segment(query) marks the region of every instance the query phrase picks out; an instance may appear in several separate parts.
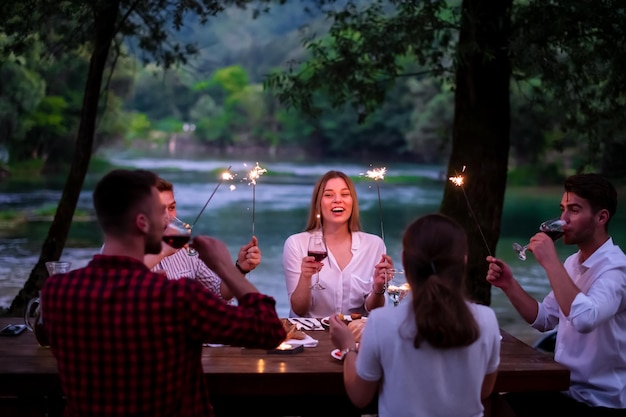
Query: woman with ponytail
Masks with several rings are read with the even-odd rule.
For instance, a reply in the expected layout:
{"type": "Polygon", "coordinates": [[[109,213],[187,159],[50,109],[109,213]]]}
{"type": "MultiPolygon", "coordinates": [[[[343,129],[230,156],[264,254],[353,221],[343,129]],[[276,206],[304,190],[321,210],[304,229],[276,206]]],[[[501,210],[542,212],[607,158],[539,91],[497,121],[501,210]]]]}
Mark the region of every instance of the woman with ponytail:
{"type": "Polygon", "coordinates": [[[495,382],[500,354],[500,339],[499,326],[494,312],[491,308],[471,302],[465,295],[465,270],[468,248],[466,233],[459,224],[450,218],[440,214],[430,214],[419,218],[409,225],[403,236],[402,261],[411,292],[397,307],[387,306],[372,311],[366,324],[358,350],[351,332],[337,316],[331,318],[331,337],[335,346],[344,352],[344,381],[348,395],[356,407],[365,407],[378,395],[378,416],[463,416],[472,417],[485,415],[483,401],[491,395],[495,382]]]}

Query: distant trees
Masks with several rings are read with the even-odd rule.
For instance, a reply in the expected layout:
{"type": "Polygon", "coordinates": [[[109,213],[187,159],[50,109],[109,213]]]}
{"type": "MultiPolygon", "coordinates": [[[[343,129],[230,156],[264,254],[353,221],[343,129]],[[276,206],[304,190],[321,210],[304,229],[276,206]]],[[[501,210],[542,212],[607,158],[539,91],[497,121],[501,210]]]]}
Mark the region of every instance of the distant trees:
{"type": "Polygon", "coordinates": [[[27,50],[34,40],[41,39],[44,45],[53,50],[57,47],[73,51],[86,51],[89,63],[84,84],[84,90],[71,165],[61,199],[41,251],[40,258],[24,286],[11,305],[10,312],[23,308],[26,301],[37,293],[47,275],[44,265],[46,261],[59,259],[68,234],[72,219],[89,164],[92,153],[97,120],[101,114],[100,101],[105,72],[115,61],[115,57],[109,54],[112,47],[119,53],[122,38],[134,38],[148,60],[157,62],[166,68],[186,60],[187,56],[195,51],[193,45],[182,45],[171,38],[170,26],[180,30],[186,13],[194,13],[203,21],[222,10],[222,4],[231,2],[218,2],[210,0],[187,1],[147,0],[130,1],[124,0],[95,0],[88,2],[77,0],[64,1],[61,7],[57,1],[45,0],[26,0],[18,2],[3,2],[0,8],[0,28],[6,36],[0,50],[0,57],[20,57],[27,50]]]}
{"type": "MultiPolygon", "coordinates": [[[[359,125],[349,104],[337,104],[334,90],[344,81],[335,79],[328,94],[319,88],[315,94],[318,107],[337,110],[322,112],[312,119],[296,106],[288,109],[260,85],[265,74],[288,61],[299,62],[309,53],[299,43],[297,33],[318,33],[326,43],[330,21],[308,1],[309,13],[300,2],[270,3],[270,13],[252,21],[253,11],[229,7],[226,12],[205,26],[197,16],[188,13],[183,20],[187,30],[172,35],[181,42],[197,42],[197,53],[189,57],[186,65],[164,68],[145,58],[149,62],[144,68],[139,61],[145,57],[136,41],[116,42],[115,47],[121,54],[111,58],[116,70],[106,75],[107,93],[99,108],[102,117],[98,120],[93,150],[110,145],[128,146],[132,142],[163,150],[184,136],[187,143],[210,147],[211,152],[233,153],[235,147],[272,156],[287,148],[302,148],[318,157],[351,157],[387,160],[409,159],[429,163],[446,163],[451,151],[454,93],[453,72],[454,54],[445,43],[456,39],[459,27],[453,2],[438,17],[449,23],[436,30],[450,32],[432,43],[427,35],[419,45],[424,56],[433,53],[438,62],[435,70],[410,54],[396,56],[394,63],[405,72],[394,79],[387,77],[371,84],[385,90],[374,94],[385,98],[359,125]],[[243,77],[236,93],[222,86],[217,74],[230,74],[236,70],[243,77]],[[184,132],[184,124],[195,126],[197,130],[184,132]]],[[[27,70],[39,78],[44,95],[21,94],[10,85],[0,91],[0,107],[4,101],[12,115],[0,123],[9,132],[0,139],[9,150],[12,162],[24,159],[38,158],[45,162],[47,171],[59,171],[68,158],[59,159],[53,148],[72,149],[79,118],[84,77],[88,63],[85,49],[48,48],[41,39],[32,44],[31,59],[26,49],[8,59],[18,60],[20,71],[27,70]],[[29,108],[11,105],[30,96],[39,98],[29,108]],[[34,126],[30,119],[34,113],[40,126],[34,126]],[[22,131],[15,130],[14,122],[21,124],[22,131]],[[46,107],[38,110],[39,102],[46,107]]],[[[535,73],[524,71],[522,75],[515,73],[511,93],[512,115],[510,165],[516,171],[510,181],[532,183],[553,179],[582,162],[577,159],[582,141],[573,130],[566,131],[568,113],[550,104],[554,93],[543,85],[547,82],[535,73]],[[557,148],[568,150],[568,162],[560,165],[557,148]]],[[[616,142],[602,165],[615,171],[623,168],[614,155],[621,155],[621,144],[616,142]]],[[[370,45],[394,41],[394,36],[373,32],[379,39],[370,45]]],[[[393,11],[393,2],[384,2],[378,20],[393,11]]],[[[363,7],[378,2],[362,0],[349,3],[363,7]]],[[[10,75],[17,87],[29,80],[10,75]]],[[[365,115],[366,106],[362,102],[355,111],[365,115]]],[[[526,51],[522,45],[515,56],[520,58],[526,51]]],[[[365,55],[354,54],[355,64],[365,55]]],[[[55,27],[43,25],[51,33],[55,27]]],[[[28,87],[29,94],[38,91],[28,87]]]]}
{"type": "MultiPolygon", "coordinates": [[[[622,71],[626,50],[618,47],[625,37],[625,6],[618,0],[526,1],[477,0],[420,2],[411,0],[324,1],[306,2],[226,0],[106,0],[80,1],[24,0],[0,3],[0,133],[0,144],[10,148],[10,157],[68,161],[67,149],[73,152],[63,195],[37,264],[14,307],[33,295],[47,275],[42,262],[60,257],[91,156],[97,146],[120,136],[131,141],[146,135],[164,142],[182,130],[185,123],[193,123],[198,139],[225,150],[239,145],[260,147],[274,153],[283,145],[311,143],[311,149],[325,156],[379,157],[410,157],[419,162],[447,162],[450,176],[467,166],[465,192],[475,202],[474,212],[489,245],[487,250],[458,188],[446,187],[442,209],[465,225],[471,236],[470,272],[476,279],[471,290],[477,298],[487,302],[489,289],[482,280],[485,252],[494,250],[498,237],[504,191],[510,161],[513,166],[543,163],[547,153],[565,149],[590,150],[565,155],[554,172],[592,167],[623,176],[626,149],[624,131],[626,72],[622,71]],[[221,28],[230,23],[215,18],[208,28],[206,20],[225,10],[240,23],[251,18],[233,7],[254,4],[258,13],[268,4],[282,24],[239,24],[235,42],[225,42],[221,28]],[[314,9],[302,49],[288,22],[308,23],[305,8],[314,9]],[[278,98],[260,86],[265,73],[288,60],[293,71],[272,75],[264,84],[279,92],[278,98]],[[227,45],[198,55],[198,39],[210,45],[227,45]],[[259,40],[267,33],[285,36],[266,45],[259,40]],[[188,22],[192,29],[177,39],[173,34],[188,22]],[[137,62],[148,66],[136,73],[137,62]],[[182,67],[193,55],[193,65],[182,67]]],[[[530,172],[539,179],[544,171],[530,172]]]]}

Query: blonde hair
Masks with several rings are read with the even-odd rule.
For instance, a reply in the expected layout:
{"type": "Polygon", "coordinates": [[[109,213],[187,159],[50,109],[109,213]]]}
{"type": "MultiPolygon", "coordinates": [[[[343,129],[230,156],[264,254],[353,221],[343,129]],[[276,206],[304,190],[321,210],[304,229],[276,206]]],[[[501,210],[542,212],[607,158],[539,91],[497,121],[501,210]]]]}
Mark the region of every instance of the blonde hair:
{"type": "Polygon", "coordinates": [[[317,230],[318,226],[323,226],[323,219],[321,216],[321,202],[327,182],[331,179],[339,178],[344,180],[349,190],[353,202],[351,215],[348,224],[348,228],[350,232],[361,231],[358,201],[355,187],[353,182],[344,172],[331,170],[324,174],[317,182],[314,187],[311,200],[310,209],[305,231],[317,230]]]}

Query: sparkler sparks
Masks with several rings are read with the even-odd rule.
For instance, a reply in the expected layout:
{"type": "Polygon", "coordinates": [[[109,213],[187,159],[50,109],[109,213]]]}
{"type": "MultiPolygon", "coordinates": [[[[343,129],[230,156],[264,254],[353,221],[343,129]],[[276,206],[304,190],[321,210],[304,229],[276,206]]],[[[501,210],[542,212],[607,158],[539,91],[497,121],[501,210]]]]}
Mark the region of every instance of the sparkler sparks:
{"type": "Polygon", "coordinates": [[[381,237],[384,242],[384,231],[383,222],[382,207],[380,191],[379,180],[383,180],[385,175],[387,171],[386,166],[381,168],[375,168],[366,172],[365,176],[372,179],[376,182],[377,189],[379,210],[379,214],[381,230],[381,237]]]}
{"type": "Polygon", "coordinates": [[[230,166],[229,169],[223,173],[222,174],[221,176],[222,180],[233,180],[235,176],[235,175],[230,172],[230,166]]]}
{"type": "Polygon", "coordinates": [[[247,180],[249,181],[248,185],[252,185],[253,189],[252,220],[252,235],[254,235],[255,227],[255,211],[256,189],[256,180],[262,175],[267,172],[267,169],[260,167],[257,161],[255,167],[248,172],[247,180]]]}
{"type": "Polygon", "coordinates": [[[463,184],[464,179],[462,175],[456,175],[458,176],[450,177],[449,180],[457,186],[461,187],[463,184]]]}
{"type": "Polygon", "coordinates": [[[257,161],[255,167],[251,170],[248,173],[247,179],[249,180],[249,185],[256,185],[256,180],[262,175],[267,172],[267,169],[260,167],[258,162],[257,161]]]}
{"type": "Polygon", "coordinates": [[[235,176],[230,172],[231,166],[229,166],[226,171],[221,174],[220,179],[217,184],[213,191],[209,197],[201,210],[194,221],[191,225],[191,229],[194,226],[200,217],[210,201],[224,180],[232,180],[235,176]]]}
{"type": "Polygon", "coordinates": [[[387,170],[385,166],[381,168],[376,168],[372,170],[368,170],[366,173],[366,177],[376,180],[374,181],[383,180],[387,170]]]}
{"type": "MultiPolygon", "coordinates": [[[[472,218],[473,218],[477,226],[488,253],[490,256],[492,255],[488,245],[485,237],[478,221],[471,206],[470,202],[463,186],[464,182],[464,176],[457,174],[458,175],[448,178],[452,183],[461,188],[463,195],[465,199],[472,218]]],[[[466,166],[463,166],[461,173],[465,172],[466,166]]]]}

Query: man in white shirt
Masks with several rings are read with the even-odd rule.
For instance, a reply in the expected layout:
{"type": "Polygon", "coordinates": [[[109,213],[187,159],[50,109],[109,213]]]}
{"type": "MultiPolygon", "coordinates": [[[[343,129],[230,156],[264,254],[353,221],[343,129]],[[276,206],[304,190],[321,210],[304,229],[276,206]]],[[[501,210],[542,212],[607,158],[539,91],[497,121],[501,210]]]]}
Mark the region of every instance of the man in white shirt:
{"type": "Polygon", "coordinates": [[[513,277],[510,268],[502,261],[489,256],[488,281],[503,291],[523,318],[537,330],[547,331],[558,327],[554,359],[571,369],[570,388],[567,392],[524,393],[508,394],[507,398],[518,416],[626,416],[626,256],[620,248],[614,244],[608,232],[608,225],[617,208],[617,194],[613,185],[599,174],[577,174],[566,179],[560,205],[562,218],[565,222],[563,240],[565,244],[577,245],[579,250],[562,264],[558,258],[553,241],[548,235],[540,232],[531,238],[528,248],[545,270],[552,289],[542,302],[538,302],[526,292],[513,277]]]}
{"type": "MultiPolygon", "coordinates": [[[[232,292],[216,273],[206,266],[198,256],[190,256],[187,249],[174,249],[163,242],[161,252],[157,255],[146,255],[143,262],[155,272],[165,273],[169,279],[177,279],[185,277],[197,280],[227,302],[233,298],[232,292]]],[[[250,242],[240,248],[235,265],[242,274],[246,274],[257,267],[261,261],[261,252],[258,246],[257,238],[253,236],[250,242]]],[[[173,184],[160,177],[156,186],[159,192],[161,203],[165,205],[168,216],[173,217],[177,215],[173,184]]]]}

